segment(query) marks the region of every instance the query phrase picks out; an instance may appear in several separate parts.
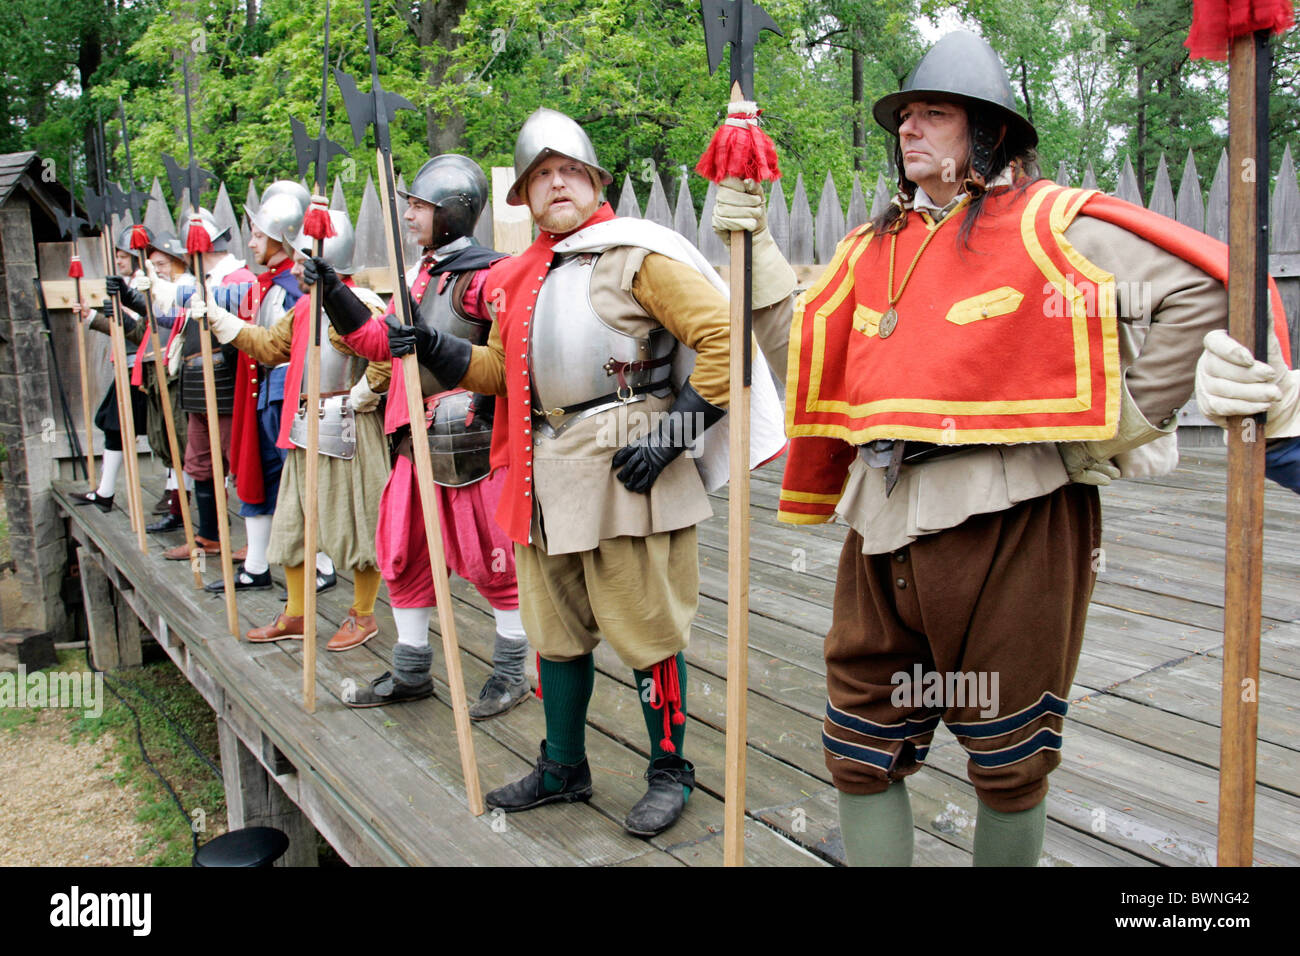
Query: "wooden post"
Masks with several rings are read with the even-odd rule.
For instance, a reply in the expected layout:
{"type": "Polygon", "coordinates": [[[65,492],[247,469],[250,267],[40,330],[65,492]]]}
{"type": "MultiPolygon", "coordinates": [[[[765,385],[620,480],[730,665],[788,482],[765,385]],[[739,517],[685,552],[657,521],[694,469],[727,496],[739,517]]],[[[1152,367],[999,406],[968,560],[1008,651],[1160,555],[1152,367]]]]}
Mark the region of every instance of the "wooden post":
{"type": "MultiPolygon", "coordinates": [[[[176,493],[178,498],[187,549],[192,558],[196,549],[195,534],[190,513],[188,499],[184,486],[183,464],[170,396],[170,386],[167,379],[168,373],[165,350],[162,345],[160,333],[152,305],[152,289],[146,295],[149,331],[153,346],[155,377],[157,381],[172,465],[177,485],[176,493]]],[[[195,589],[203,589],[203,579],[195,561],[190,560],[195,589]]],[[[141,263],[144,268],[145,257],[141,252],[141,263]]]]}
{"type": "Polygon", "coordinates": [[[724,866],[742,866],[744,861],[745,785],[747,736],[747,686],[750,480],[749,475],[749,388],[745,386],[746,314],[749,296],[749,232],[731,233],[730,360],[729,430],[731,473],[728,494],[728,588],[726,736],[724,826],[724,866]]]}
{"type": "MultiPolygon", "coordinates": [[[[307,398],[306,402],[307,432],[304,467],[303,512],[304,517],[303,540],[304,575],[303,614],[303,702],[308,713],[314,713],[316,704],[316,623],[317,607],[314,565],[316,552],[319,507],[317,501],[318,495],[320,375],[320,299],[320,282],[311,285],[308,325],[309,334],[306,358],[307,398]]],[[[323,241],[316,239],[313,254],[319,258],[322,254],[323,241]]]]}
{"type": "Polygon", "coordinates": [[[527,206],[510,206],[506,200],[507,194],[516,177],[514,167],[492,167],[492,204],[494,249],[509,255],[520,255],[532,243],[532,222],[527,206]]]}
{"type": "MultiPolygon", "coordinates": [[[[401,357],[412,443],[412,458],[415,466],[437,603],[441,636],[469,809],[474,816],[482,815],[485,809],[478,772],[458,645],[436,494],[432,473],[418,361],[415,355],[409,354],[401,357]]],[[[381,202],[384,208],[384,223],[390,251],[399,249],[393,232],[395,211],[389,208],[389,197],[392,193],[391,171],[381,150],[378,159],[381,202]]],[[[411,316],[405,314],[406,303],[401,295],[395,295],[393,301],[397,320],[405,325],[411,324],[411,316]]],[[[394,269],[401,269],[399,259],[392,264],[394,269]]]]}
{"type": "MultiPolygon", "coordinates": [[[[122,436],[126,494],[132,526],[141,552],[147,554],[148,550],[138,468],[138,460],[130,380],[120,301],[110,296],[112,315],[109,321],[114,353],[114,371],[119,413],[119,424],[122,436]]],[[[113,244],[109,230],[105,228],[101,233],[101,242],[104,248],[105,276],[110,275],[114,260],[113,244]]]]}
{"type": "MultiPolygon", "coordinates": [[[[1228,420],[1228,497],[1226,513],[1225,608],[1218,844],[1217,858],[1219,866],[1248,866],[1252,863],[1262,587],[1263,490],[1265,459],[1263,424],[1243,417],[1228,420]]],[[[1259,142],[1256,111],[1259,46],[1267,50],[1267,39],[1249,35],[1232,40],[1229,71],[1229,197],[1229,334],[1239,342],[1253,346],[1256,341],[1256,310],[1262,306],[1257,272],[1261,231],[1260,213],[1267,213],[1256,192],[1268,180],[1267,141],[1259,142]]]]}
{"type": "MultiPolygon", "coordinates": [[[[237,640],[241,638],[236,604],[227,499],[225,485],[225,468],[221,443],[215,389],[215,378],[210,330],[206,318],[206,301],[200,300],[198,322],[204,381],[205,406],[211,455],[215,502],[217,511],[220,552],[228,626],[231,633],[237,640]]],[[[193,266],[199,285],[195,296],[207,295],[202,253],[194,253],[193,266]]],[[[203,228],[197,224],[191,224],[190,228],[203,228]]],[[[192,553],[192,559],[198,551],[192,553]]]]}
{"type": "MultiPolygon", "coordinates": [[[[82,310],[82,317],[76,319],[76,339],[79,363],[83,419],[86,435],[86,446],[85,450],[88,482],[91,490],[98,488],[94,449],[92,403],[90,393],[90,381],[87,358],[86,326],[83,320],[86,311],[80,278],[74,279],[76,300],[82,310]]],[[[73,255],[77,254],[76,241],[74,237],[73,246],[73,255]]]]}

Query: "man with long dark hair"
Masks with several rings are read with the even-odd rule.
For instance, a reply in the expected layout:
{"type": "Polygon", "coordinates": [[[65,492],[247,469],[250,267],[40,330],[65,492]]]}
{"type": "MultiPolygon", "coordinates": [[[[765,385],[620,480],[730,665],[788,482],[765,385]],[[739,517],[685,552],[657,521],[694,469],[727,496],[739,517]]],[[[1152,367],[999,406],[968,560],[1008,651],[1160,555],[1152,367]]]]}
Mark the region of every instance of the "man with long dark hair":
{"type": "MultiPolygon", "coordinates": [[[[875,103],[875,120],[896,138],[900,189],[887,213],[844,238],[830,266],[795,305],[786,400],[790,449],[778,510],[782,521],[809,524],[840,518],[851,526],[842,552],[826,653],[828,697],[822,744],[836,788],[847,858],[852,865],[908,864],[912,859],[913,823],[904,777],[919,770],[941,719],[963,745],[979,803],[974,850],[976,865],[1035,865],[1042,850],[1048,773],[1060,763],[1063,725],[1081,645],[1100,541],[1099,484],[1173,468],[1176,413],[1189,396],[1204,333],[1226,325],[1226,248],[1177,223],[1094,191],[1066,189],[1036,176],[1036,130],[1019,112],[1001,60],[982,38],[960,31],[943,37],[920,62],[901,90],[875,103]]],[[[762,228],[761,195],[753,188],[720,190],[715,228],[762,228]]]]}

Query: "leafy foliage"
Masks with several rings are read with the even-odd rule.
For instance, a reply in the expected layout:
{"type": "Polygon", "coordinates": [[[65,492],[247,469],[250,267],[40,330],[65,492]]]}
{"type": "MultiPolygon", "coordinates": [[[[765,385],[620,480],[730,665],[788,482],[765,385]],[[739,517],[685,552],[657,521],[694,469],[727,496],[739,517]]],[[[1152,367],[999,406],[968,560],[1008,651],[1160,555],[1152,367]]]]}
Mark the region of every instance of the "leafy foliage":
{"type": "MultiPolygon", "coordinates": [[[[1226,66],[1188,59],[1182,43],[1190,18],[1191,0],[897,0],[869,5],[856,0],[766,0],[764,6],[786,35],[763,34],[757,54],[757,96],[788,177],[800,172],[813,188],[830,172],[845,195],[856,166],[869,192],[878,170],[891,180],[889,140],[870,118],[870,104],[898,87],[938,30],[962,23],[988,37],[1005,61],[1021,105],[1039,129],[1043,170],[1053,176],[1062,163],[1075,183],[1091,165],[1103,186],[1112,186],[1127,156],[1148,188],[1162,151],[1177,165],[1190,148],[1202,171],[1213,169],[1226,142],[1226,66]]],[[[630,174],[643,200],[656,173],[672,193],[681,170],[692,168],[723,114],[729,90],[725,66],[709,77],[697,0],[374,0],[380,76],[386,88],[407,96],[419,110],[400,114],[392,129],[397,169],[410,178],[429,154],[429,143],[451,144],[486,165],[509,165],[517,130],[528,113],[545,104],[583,121],[603,162],[619,179],[630,174]]],[[[120,96],[129,110],[136,179],[162,175],[161,152],[186,158],[182,64],[190,65],[196,155],[239,195],[247,178],[259,185],[298,174],[290,144],[289,119],[294,115],[314,130],[319,101],[323,0],[7,0],[0,8],[0,146],[64,157],[72,146],[84,155],[95,111],[111,116],[120,96]]],[[[369,68],[361,0],[332,0],[332,61],[368,87],[369,68]]],[[[1300,122],[1295,81],[1300,68],[1300,42],[1293,33],[1277,41],[1271,119],[1275,141],[1290,136],[1300,122]]],[[[354,154],[330,169],[342,177],[354,209],[372,162],[370,137],[354,149],[340,96],[331,82],[329,134],[354,154]]],[[[125,177],[117,128],[110,123],[111,172],[125,177]]],[[[690,177],[698,203],[706,184],[690,177]]]]}

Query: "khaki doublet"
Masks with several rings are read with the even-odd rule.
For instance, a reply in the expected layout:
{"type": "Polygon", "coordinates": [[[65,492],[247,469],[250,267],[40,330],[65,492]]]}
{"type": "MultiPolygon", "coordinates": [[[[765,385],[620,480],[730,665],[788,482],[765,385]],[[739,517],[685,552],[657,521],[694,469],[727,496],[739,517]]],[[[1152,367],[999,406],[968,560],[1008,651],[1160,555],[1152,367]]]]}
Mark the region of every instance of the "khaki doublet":
{"type": "MultiPolygon", "coordinates": [[[[544,658],[562,661],[589,653],[603,635],[630,667],[645,669],[685,648],[698,601],[698,556],[694,525],[713,514],[694,460],[682,454],[663,471],[647,495],[630,492],[617,478],[610,462],[618,450],[657,426],[657,415],[672,407],[674,392],[667,388],[572,423],[555,438],[534,430],[532,451],[534,498],[531,546],[515,545],[520,602],[526,632],[544,658]]],[[[703,398],[719,407],[727,405],[728,311],[725,300],[693,267],[637,247],[618,247],[601,254],[592,271],[590,301],[600,320],[619,332],[640,337],[659,325],[699,354],[690,383],[703,398]]],[[[479,356],[461,385],[476,390],[492,381],[479,356]]],[[[501,351],[499,331],[495,325],[487,351],[501,351]]]]}

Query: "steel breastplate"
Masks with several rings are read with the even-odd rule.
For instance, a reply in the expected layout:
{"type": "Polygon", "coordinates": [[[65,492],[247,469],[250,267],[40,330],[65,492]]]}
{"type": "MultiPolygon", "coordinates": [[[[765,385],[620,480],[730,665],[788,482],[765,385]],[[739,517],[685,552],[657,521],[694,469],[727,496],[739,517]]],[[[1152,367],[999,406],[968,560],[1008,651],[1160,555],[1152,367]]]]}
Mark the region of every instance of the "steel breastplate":
{"type": "MultiPolygon", "coordinates": [[[[359,378],[365,363],[361,360],[337,350],[327,336],[323,336],[320,347],[320,417],[318,450],[321,455],[348,460],[355,455],[355,434],[354,413],[345,394],[359,378]]],[[[305,448],[307,440],[307,411],[305,399],[300,398],[297,411],[290,427],[289,441],[297,447],[305,448]]],[[[305,376],[301,386],[305,395],[306,384],[305,376]]]]}
{"type": "MultiPolygon", "coordinates": [[[[350,390],[359,378],[362,370],[366,364],[363,360],[339,351],[333,344],[328,335],[322,330],[320,349],[320,392],[323,394],[350,390]]],[[[305,395],[306,378],[305,373],[300,387],[305,395]]]]}
{"type": "Polygon", "coordinates": [[[467,390],[461,389],[441,394],[426,401],[426,420],[428,424],[428,441],[434,483],[448,487],[461,487],[478,481],[490,474],[491,423],[469,415],[475,395],[467,390]],[[428,407],[429,403],[435,405],[430,416],[428,407]]]}
{"type": "MultiPolygon", "coordinates": [[[[476,346],[486,344],[491,323],[475,319],[464,314],[453,304],[453,292],[460,274],[450,273],[432,276],[417,309],[416,320],[421,327],[442,334],[449,334],[468,341],[476,346]],[[441,282],[445,275],[447,282],[441,282]]],[[[455,388],[458,383],[442,383],[427,369],[420,365],[422,395],[429,396],[455,388]]]]}
{"type": "Polygon", "coordinates": [[[662,325],[654,328],[642,338],[608,326],[596,312],[591,302],[590,285],[598,255],[580,254],[564,258],[550,270],[539,293],[530,330],[529,368],[534,408],[549,415],[551,425],[558,434],[566,416],[563,409],[586,404],[583,416],[610,406],[588,404],[608,396],[610,404],[641,399],[630,391],[668,378],[664,367],[625,372],[625,386],[621,386],[612,366],[614,362],[633,363],[667,358],[675,350],[676,340],[662,325]]]}

